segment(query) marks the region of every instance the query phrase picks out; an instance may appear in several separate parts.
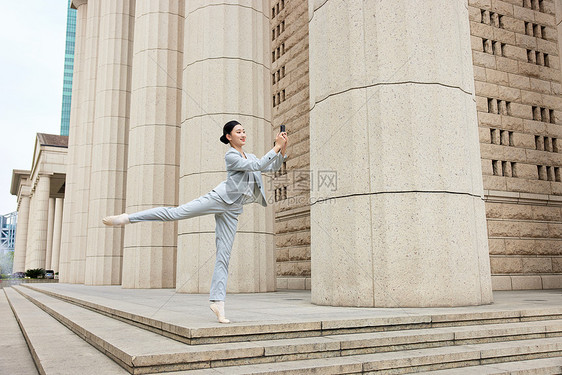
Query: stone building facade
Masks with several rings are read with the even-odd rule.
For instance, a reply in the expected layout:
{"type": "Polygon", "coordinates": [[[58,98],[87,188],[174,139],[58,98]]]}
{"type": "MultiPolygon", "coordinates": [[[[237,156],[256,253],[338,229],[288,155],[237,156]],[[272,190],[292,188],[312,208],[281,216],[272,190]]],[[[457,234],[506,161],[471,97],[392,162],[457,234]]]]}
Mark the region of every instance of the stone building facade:
{"type": "Polygon", "coordinates": [[[16,231],[16,239],[14,257],[13,272],[23,272],[29,269],[41,268],[59,271],[60,250],[62,226],[62,216],[65,192],[66,160],[68,137],[48,134],[38,133],[36,139],[31,170],[14,170],[12,177],[11,194],[17,196],[18,223],[16,231]]]}
{"type": "MultiPolygon", "coordinates": [[[[562,288],[562,190],[560,177],[562,145],[559,110],[562,103],[560,87],[559,35],[562,3],[545,0],[469,0],[470,28],[478,117],[493,288],[497,290],[562,288]]],[[[299,193],[290,188],[297,185],[292,171],[309,170],[309,114],[307,106],[299,112],[299,105],[308,99],[308,13],[301,10],[309,4],[297,1],[272,1],[272,69],[273,93],[280,92],[280,98],[291,101],[289,105],[275,105],[278,98],[274,97],[274,124],[289,123],[296,143],[306,139],[302,147],[292,149],[296,162],[288,161],[288,195],[281,198],[289,202],[286,206],[298,208],[299,193]],[[290,57],[274,61],[279,46],[290,57]],[[288,59],[293,74],[284,79],[285,65],[288,59]]],[[[290,288],[311,287],[301,281],[309,277],[310,214],[306,204],[298,217],[280,203],[276,217],[278,285],[290,284],[290,288]],[[287,218],[282,214],[285,210],[292,213],[287,218]]],[[[306,189],[301,193],[307,203],[309,199],[306,189]]]]}
{"type": "Polygon", "coordinates": [[[223,154],[227,150],[218,141],[223,123],[236,117],[248,131],[248,151],[261,156],[268,150],[280,125],[285,123],[290,135],[289,158],[279,173],[264,177],[270,207],[246,206],[241,216],[230,266],[229,292],[259,292],[280,289],[312,289],[313,303],[362,306],[447,306],[489,303],[493,289],[562,288],[562,199],[561,164],[559,28],[562,8],[552,0],[503,0],[362,1],[232,0],[226,1],[72,0],[77,12],[75,66],[60,263],[61,282],[122,286],[126,288],[175,288],[178,292],[207,293],[214,259],[214,225],[212,216],[172,223],[143,223],[121,228],[102,228],[101,219],[105,215],[184,203],[210,190],[225,178],[223,154]]]}
{"type": "Polygon", "coordinates": [[[306,1],[285,1],[271,1],[271,61],[273,126],[276,130],[281,124],[285,124],[291,137],[290,156],[280,172],[276,174],[271,194],[275,201],[276,223],[275,229],[276,238],[277,288],[310,289],[311,282],[310,275],[311,264],[310,251],[310,190],[314,172],[310,170],[309,139],[309,116],[308,5],[306,1]]]}
{"type": "Polygon", "coordinates": [[[475,81],[487,216],[491,267],[495,289],[545,289],[561,287],[562,235],[562,181],[560,175],[562,164],[562,145],[560,141],[562,134],[562,110],[560,58],[556,14],[562,11],[559,3],[543,0],[525,0],[521,1],[470,1],[470,17],[475,81]]]}

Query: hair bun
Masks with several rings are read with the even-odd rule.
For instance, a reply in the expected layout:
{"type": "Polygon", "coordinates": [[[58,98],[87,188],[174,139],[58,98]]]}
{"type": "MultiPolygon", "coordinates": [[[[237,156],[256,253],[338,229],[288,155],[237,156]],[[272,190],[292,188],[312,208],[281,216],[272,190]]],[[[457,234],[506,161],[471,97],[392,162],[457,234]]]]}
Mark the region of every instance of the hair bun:
{"type": "Polygon", "coordinates": [[[235,126],[240,124],[239,122],[235,120],[231,120],[224,125],[223,130],[223,134],[220,138],[220,141],[225,144],[229,144],[229,140],[227,139],[226,135],[231,133],[235,126]]]}

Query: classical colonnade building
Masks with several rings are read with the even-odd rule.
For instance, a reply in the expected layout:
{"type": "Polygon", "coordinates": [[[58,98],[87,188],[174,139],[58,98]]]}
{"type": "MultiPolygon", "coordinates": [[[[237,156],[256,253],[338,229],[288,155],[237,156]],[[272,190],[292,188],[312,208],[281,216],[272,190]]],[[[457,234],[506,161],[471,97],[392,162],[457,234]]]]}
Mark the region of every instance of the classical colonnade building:
{"type": "Polygon", "coordinates": [[[62,213],[64,205],[67,145],[68,137],[64,136],[37,133],[31,170],[14,170],[12,176],[11,194],[18,197],[18,215],[13,268],[13,272],[22,272],[26,270],[40,268],[58,270],[59,268],[62,227],[62,213]]]}
{"type": "Polygon", "coordinates": [[[248,133],[247,151],[261,156],[269,149],[280,124],[286,124],[290,135],[289,158],[281,171],[267,177],[269,207],[246,206],[240,219],[230,266],[229,292],[264,292],[279,289],[311,289],[313,303],[361,306],[427,306],[480,304],[492,302],[492,289],[562,288],[562,211],[560,96],[559,36],[562,3],[551,0],[405,0],[388,1],[334,0],[187,0],[72,0],[77,13],[74,79],[59,270],[61,282],[95,285],[121,285],[125,288],[174,288],[179,292],[208,293],[214,261],[214,221],[212,216],[171,223],[142,223],[120,228],[104,228],[100,219],[106,215],[184,203],[206,193],[225,178],[224,157],[227,147],[218,142],[225,121],[239,119],[248,133]]]}

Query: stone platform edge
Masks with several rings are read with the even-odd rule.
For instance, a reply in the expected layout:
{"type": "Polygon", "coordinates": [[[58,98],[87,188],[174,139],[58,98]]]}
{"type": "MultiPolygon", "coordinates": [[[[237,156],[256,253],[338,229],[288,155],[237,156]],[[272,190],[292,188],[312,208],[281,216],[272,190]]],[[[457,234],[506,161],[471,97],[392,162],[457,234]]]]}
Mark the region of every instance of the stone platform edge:
{"type": "Polygon", "coordinates": [[[429,328],[435,327],[518,322],[551,319],[562,319],[562,306],[547,308],[503,310],[461,313],[457,312],[436,314],[418,314],[377,317],[321,320],[313,321],[290,321],[274,323],[238,323],[208,327],[190,327],[156,319],[130,311],[121,310],[49,290],[44,289],[36,285],[25,284],[21,286],[46,294],[91,310],[191,345],[227,342],[250,341],[291,338],[295,338],[364,332],[374,332],[429,328]]]}

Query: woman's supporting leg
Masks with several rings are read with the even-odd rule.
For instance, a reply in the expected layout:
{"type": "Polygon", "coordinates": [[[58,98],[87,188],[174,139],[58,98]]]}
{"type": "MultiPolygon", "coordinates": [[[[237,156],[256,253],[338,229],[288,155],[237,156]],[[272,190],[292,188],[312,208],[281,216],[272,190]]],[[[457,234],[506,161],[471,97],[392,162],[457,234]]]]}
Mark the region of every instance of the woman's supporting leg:
{"type": "Polygon", "coordinates": [[[226,211],[221,214],[215,214],[216,228],[216,258],[215,267],[211,284],[210,293],[210,300],[213,301],[210,306],[211,310],[215,313],[220,323],[231,323],[225,316],[224,302],[226,295],[226,290],[228,274],[228,268],[231,251],[233,244],[238,221],[237,217],[241,212],[226,211]]]}
{"type": "Polygon", "coordinates": [[[228,274],[228,266],[231,252],[237,227],[239,212],[229,211],[225,211],[224,213],[215,215],[216,227],[215,231],[216,235],[216,261],[210,289],[210,301],[224,301],[226,294],[226,290],[228,274]]]}
{"type": "Polygon", "coordinates": [[[220,323],[230,323],[230,320],[225,317],[224,302],[225,301],[216,301],[211,303],[210,308],[215,314],[217,318],[220,323]]]}

